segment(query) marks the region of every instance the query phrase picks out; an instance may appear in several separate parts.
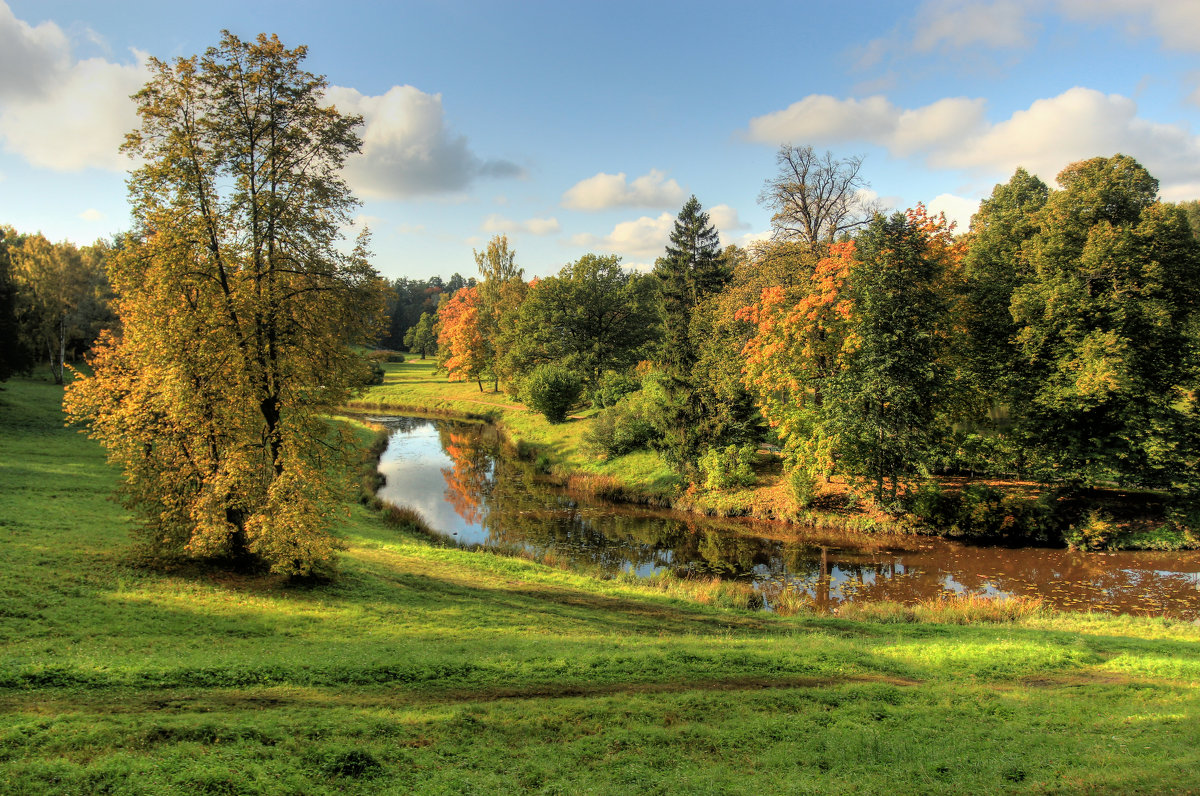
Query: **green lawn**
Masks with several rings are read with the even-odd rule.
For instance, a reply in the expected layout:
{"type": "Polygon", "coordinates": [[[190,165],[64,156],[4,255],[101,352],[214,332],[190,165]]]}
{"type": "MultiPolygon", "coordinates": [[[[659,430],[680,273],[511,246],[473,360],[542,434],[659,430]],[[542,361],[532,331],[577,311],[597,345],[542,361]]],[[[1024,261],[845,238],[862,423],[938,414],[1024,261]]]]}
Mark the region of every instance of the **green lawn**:
{"type": "Polygon", "coordinates": [[[295,587],[271,579],[141,569],[128,559],[128,517],[107,497],[118,480],[93,442],[61,425],[59,387],[15,379],[0,396],[0,792],[6,793],[775,793],[1200,793],[1200,627],[1164,620],[1040,614],[1016,623],[960,625],[855,622],[815,617],[786,618],[701,604],[661,585],[597,580],[519,559],[433,547],[352,501],[336,530],[347,542],[340,579],[330,585],[295,587]]]}

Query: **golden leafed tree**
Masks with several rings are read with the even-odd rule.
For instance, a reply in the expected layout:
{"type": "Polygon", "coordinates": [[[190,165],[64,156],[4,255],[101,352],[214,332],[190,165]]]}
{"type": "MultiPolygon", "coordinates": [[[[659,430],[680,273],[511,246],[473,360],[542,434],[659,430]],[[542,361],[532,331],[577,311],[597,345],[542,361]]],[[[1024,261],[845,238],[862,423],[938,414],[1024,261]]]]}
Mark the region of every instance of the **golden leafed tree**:
{"type": "Polygon", "coordinates": [[[170,64],[151,59],[152,78],[135,97],[141,122],[124,147],[141,162],[129,181],[135,231],[112,257],[109,268],[121,331],[102,337],[92,361],[95,376],[74,381],[65,397],[69,418],[84,422],[124,472],[123,498],[141,520],[146,540],[162,553],[267,565],[275,572],[298,576],[329,570],[337,545],[328,528],[349,443],[332,431],[326,415],[365,380],[365,362],[351,347],[377,333],[383,310],[379,277],[368,262],[365,235],[349,254],[337,245],[357,203],[339,173],[346,157],[360,149],[359,118],[341,114],[324,100],[325,80],[302,69],[306,48],[287,49],[273,36],[244,42],[226,31],[219,46],[170,64]]]}

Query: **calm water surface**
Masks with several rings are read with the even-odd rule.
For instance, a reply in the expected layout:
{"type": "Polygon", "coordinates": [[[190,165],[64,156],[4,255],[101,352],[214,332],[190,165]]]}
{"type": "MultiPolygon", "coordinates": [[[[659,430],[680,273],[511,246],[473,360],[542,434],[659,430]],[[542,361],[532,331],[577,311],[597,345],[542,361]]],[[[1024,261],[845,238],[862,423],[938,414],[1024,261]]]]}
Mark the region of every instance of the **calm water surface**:
{"type": "Polygon", "coordinates": [[[587,501],[543,482],[528,465],[501,454],[497,432],[486,425],[399,417],[372,417],[394,430],[379,466],[388,483],[378,491],[381,499],[417,510],[431,527],[467,544],[517,547],[589,570],[611,573],[629,569],[644,575],[663,570],[753,580],[772,590],[783,586],[804,593],[817,608],[831,609],[844,602],[860,600],[914,601],[951,592],[1039,596],[1055,607],[1200,618],[1200,553],[1125,552],[1108,554],[1084,554],[1054,549],[971,546],[934,538],[902,536],[863,536],[770,523],[730,520],[587,501]]]}

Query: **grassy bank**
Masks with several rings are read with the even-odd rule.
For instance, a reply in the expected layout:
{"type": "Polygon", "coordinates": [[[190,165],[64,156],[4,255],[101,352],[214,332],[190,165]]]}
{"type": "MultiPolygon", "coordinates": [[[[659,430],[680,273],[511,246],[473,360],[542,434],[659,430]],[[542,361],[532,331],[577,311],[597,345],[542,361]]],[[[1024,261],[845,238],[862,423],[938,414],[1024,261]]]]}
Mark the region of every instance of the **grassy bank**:
{"type": "Polygon", "coordinates": [[[297,588],[271,578],[237,577],[202,570],[165,572],[136,566],[128,559],[128,518],[107,496],[118,481],[94,443],[61,425],[58,387],[16,380],[0,396],[0,790],[7,793],[731,793],[1125,793],[1198,792],[1193,772],[1200,763],[1200,627],[1163,620],[1025,612],[963,626],[964,612],[878,612],[861,621],[805,616],[786,618],[699,602],[675,584],[596,580],[518,559],[434,547],[347,497],[341,578],[330,584],[297,588]]]}

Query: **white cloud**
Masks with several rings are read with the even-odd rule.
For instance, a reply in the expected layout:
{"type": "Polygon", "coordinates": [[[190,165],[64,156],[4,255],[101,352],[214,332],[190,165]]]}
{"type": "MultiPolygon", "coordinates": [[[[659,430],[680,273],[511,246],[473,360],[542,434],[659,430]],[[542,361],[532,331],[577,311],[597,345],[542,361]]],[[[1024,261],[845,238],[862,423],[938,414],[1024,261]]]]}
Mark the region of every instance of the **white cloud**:
{"type": "Polygon", "coordinates": [[[105,214],[94,208],[90,208],[79,214],[80,219],[91,222],[100,221],[105,218],[105,214]]]}
{"type": "Polygon", "coordinates": [[[930,214],[944,213],[947,220],[955,224],[955,232],[960,233],[966,232],[969,228],[971,217],[979,210],[980,199],[971,199],[946,193],[942,193],[927,203],[927,209],[930,214]]]}
{"type": "Polygon", "coordinates": [[[989,122],[984,115],[985,103],[981,99],[947,98],[917,109],[901,110],[882,97],[840,100],[823,95],[812,95],[777,113],[750,120],[747,138],[774,144],[796,141],[819,144],[860,140],[881,146],[899,158],[922,152],[928,165],[935,168],[958,169],[992,175],[1009,173],[1021,165],[1051,183],[1060,169],[1079,159],[1121,152],[1135,157],[1163,182],[1166,197],[1184,185],[1200,181],[1200,140],[1180,126],[1152,122],[1138,117],[1135,100],[1078,86],[1055,97],[1038,100],[1000,122],[989,122]]]}
{"type": "Polygon", "coordinates": [[[674,179],[667,180],[664,172],[653,169],[647,174],[639,177],[628,183],[624,172],[617,174],[599,173],[578,183],[563,194],[562,205],[567,208],[579,210],[601,210],[619,207],[669,208],[681,205],[686,198],[684,191],[674,179]]]}
{"type": "Polygon", "coordinates": [[[128,98],[146,82],[145,54],[134,52],[134,63],[118,64],[99,58],[73,61],[69,40],[54,23],[46,22],[33,27],[15,17],[7,5],[0,0],[0,131],[4,149],[18,155],[35,166],[61,171],[77,171],[88,168],[125,170],[130,160],[118,151],[126,133],[135,127],[137,121],[134,103],[128,98]]]}
{"type": "Polygon", "coordinates": [[[1098,20],[1106,17],[1123,20],[1127,33],[1136,36],[1157,35],[1169,49],[1185,51],[1200,51],[1200,4],[1192,0],[1059,0],[1059,6],[1064,15],[1075,20],[1094,23],[1098,20]]]}
{"type": "Polygon", "coordinates": [[[676,215],[664,213],[655,218],[644,216],[632,221],[618,223],[608,235],[600,237],[590,234],[575,235],[569,240],[572,245],[621,254],[625,259],[635,261],[627,264],[633,267],[645,267],[664,254],[670,231],[673,227],[676,215]]]}
{"type": "Polygon", "coordinates": [[[480,228],[485,232],[503,234],[513,232],[523,232],[538,236],[542,236],[554,234],[560,231],[560,224],[556,218],[532,218],[520,222],[511,220],[496,214],[492,214],[485,219],[480,228]]]}
{"type": "Polygon", "coordinates": [[[940,49],[964,50],[978,47],[1001,48],[1026,47],[1032,43],[1032,26],[1028,16],[1029,4],[1013,0],[995,0],[991,2],[975,2],[971,0],[934,0],[924,4],[919,10],[914,20],[915,33],[912,44],[918,52],[928,52],[940,49]]]}
{"type": "Polygon", "coordinates": [[[726,204],[721,204],[710,208],[706,211],[711,221],[720,232],[733,232],[739,230],[749,229],[751,225],[740,220],[737,210],[726,204]]]}
{"type": "Polygon", "coordinates": [[[0,97],[5,98],[34,96],[50,88],[57,78],[70,69],[70,45],[63,31],[54,22],[44,22],[34,27],[21,20],[17,19],[7,4],[0,0],[0,97]]]}
{"type": "Polygon", "coordinates": [[[384,95],[367,96],[352,88],[333,86],[327,90],[327,99],[342,112],[362,115],[365,123],[362,153],[347,160],[345,171],[347,180],[356,192],[368,198],[403,198],[464,190],[475,180],[482,177],[513,177],[522,175],[521,168],[505,160],[482,160],[471,151],[464,136],[455,134],[446,127],[440,94],[426,94],[413,86],[392,86],[384,95]]]}

